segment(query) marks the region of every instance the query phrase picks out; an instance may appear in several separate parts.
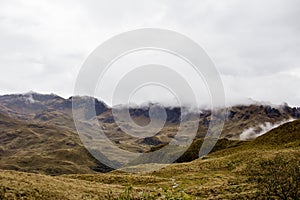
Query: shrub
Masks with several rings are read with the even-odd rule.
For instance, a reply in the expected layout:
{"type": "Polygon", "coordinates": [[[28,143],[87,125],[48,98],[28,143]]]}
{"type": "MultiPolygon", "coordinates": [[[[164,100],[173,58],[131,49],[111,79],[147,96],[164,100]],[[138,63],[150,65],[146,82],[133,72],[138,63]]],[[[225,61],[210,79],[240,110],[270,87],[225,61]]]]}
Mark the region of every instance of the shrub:
{"type": "Polygon", "coordinates": [[[289,155],[290,157],[285,156],[281,155],[277,155],[273,160],[267,160],[261,161],[257,164],[250,164],[247,168],[247,172],[250,176],[250,181],[256,183],[257,194],[257,198],[262,199],[281,199],[286,200],[291,199],[295,200],[300,199],[300,155],[298,154],[296,155],[289,155]]]}

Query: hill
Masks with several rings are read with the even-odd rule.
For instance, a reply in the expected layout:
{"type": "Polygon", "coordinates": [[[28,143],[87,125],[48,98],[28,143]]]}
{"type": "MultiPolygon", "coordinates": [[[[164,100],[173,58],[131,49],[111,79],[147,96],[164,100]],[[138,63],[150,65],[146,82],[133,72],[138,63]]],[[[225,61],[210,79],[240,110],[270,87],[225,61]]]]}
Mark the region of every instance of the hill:
{"type": "MultiPolygon", "coordinates": [[[[0,185],[2,198],[10,198],[19,197],[33,199],[45,198],[50,199],[116,199],[120,198],[127,199],[168,199],[172,198],[191,199],[225,199],[257,199],[259,185],[251,181],[251,174],[249,174],[249,167],[253,167],[279,156],[288,160],[292,158],[300,160],[300,119],[280,126],[252,141],[243,142],[229,148],[220,149],[210,154],[204,159],[197,159],[188,163],[171,164],[158,171],[150,173],[136,174],[129,174],[119,171],[114,171],[104,174],[81,174],[65,175],[52,177],[43,175],[3,170],[0,171],[1,182],[0,185]]],[[[136,171],[139,171],[139,166],[136,166],[136,171]]],[[[225,143],[225,148],[230,143],[225,143]]]]}
{"type": "MultiPolygon", "coordinates": [[[[0,135],[1,142],[0,153],[1,157],[0,164],[0,169],[10,169],[29,172],[34,172],[53,175],[72,173],[93,173],[96,171],[105,172],[111,169],[96,161],[86,150],[78,136],[72,116],[72,100],[76,101],[77,109],[82,113],[85,120],[79,123],[84,123],[86,128],[84,137],[90,137],[96,126],[90,122],[91,111],[86,105],[94,103],[98,121],[104,129],[106,136],[119,148],[133,152],[147,152],[154,151],[168,144],[174,137],[178,130],[181,112],[179,108],[175,108],[169,107],[165,108],[167,113],[167,121],[164,128],[155,135],[150,137],[142,138],[136,138],[124,133],[114,121],[112,114],[111,108],[104,103],[92,97],[72,97],[65,99],[53,94],[48,95],[33,93],[21,94],[0,96],[0,115],[1,121],[0,126],[1,130],[0,135]]],[[[214,148],[213,152],[232,149],[240,146],[246,142],[239,141],[241,135],[246,131],[252,129],[252,135],[247,140],[253,139],[268,129],[261,126],[261,124],[270,123],[269,130],[274,125],[285,122],[290,119],[299,117],[300,108],[292,108],[286,105],[278,106],[258,105],[241,105],[228,108],[228,117],[225,123],[223,132],[220,139],[214,148]]],[[[193,143],[189,148],[176,162],[186,162],[194,160],[198,158],[198,153],[207,130],[211,114],[211,110],[202,110],[200,115],[198,133],[193,143]]],[[[149,106],[130,108],[130,114],[135,122],[142,125],[149,123],[149,106]]],[[[96,138],[90,146],[99,147],[98,143],[101,138],[96,138]]],[[[162,161],[173,155],[163,155],[162,161]]],[[[105,143],[101,148],[108,148],[105,143]]]]}
{"type": "Polygon", "coordinates": [[[97,163],[91,155],[86,150],[81,143],[77,135],[70,131],[58,129],[57,127],[38,123],[31,123],[10,118],[10,117],[0,114],[0,139],[1,143],[0,152],[0,167],[3,169],[11,169],[23,171],[50,174],[54,175],[68,173],[89,173],[93,172],[90,168],[97,166],[97,163]]]}

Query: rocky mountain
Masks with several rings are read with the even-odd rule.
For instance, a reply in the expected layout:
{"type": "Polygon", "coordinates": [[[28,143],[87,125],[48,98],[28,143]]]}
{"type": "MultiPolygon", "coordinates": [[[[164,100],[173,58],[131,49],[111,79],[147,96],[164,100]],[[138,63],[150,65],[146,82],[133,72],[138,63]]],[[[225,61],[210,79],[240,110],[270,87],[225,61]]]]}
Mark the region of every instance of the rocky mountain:
{"type": "MultiPolygon", "coordinates": [[[[95,131],[94,121],[95,117],[103,128],[105,135],[119,148],[133,152],[148,152],[162,147],[170,142],[176,134],[181,120],[181,108],[171,107],[165,108],[167,116],[165,126],[157,134],[148,137],[140,138],[124,133],[116,123],[112,114],[112,109],[104,103],[92,97],[72,97],[65,99],[53,94],[47,95],[30,92],[31,93],[0,96],[0,126],[1,130],[0,135],[1,141],[0,158],[0,168],[5,169],[12,169],[50,174],[73,173],[91,173],[95,170],[100,171],[107,171],[109,169],[94,159],[84,147],[78,136],[74,123],[72,115],[72,101],[74,101],[74,109],[82,114],[80,123],[86,124],[85,134],[81,137],[86,138],[91,137],[90,132],[95,131]],[[95,109],[91,109],[91,105],[95,105],[95,109]]],[[[233,145],[240,140],[252,140],[274,128],[289,121],[300,118],[300,108],[292,108],[285,104],[277,106],[258,104],[252,105],[239,105],[227,108],[227,117],[221,137],[225,142],[227,147],[233,145]]],[[[199,145],[205,136],[211,119],[211,110],[201,110],[198,131],[192,147],[196,147],[193,151],[197,153],[199,145]]],[[[130,115],[135,122],[141,126],[146,125],[150,122],[149,117],[149,112],[150,106],[136,106],[129,109],[130,115]]],[[[191,113],[185,120],[196,120],[192,112],[191,113]]],[[[190,159],[180,158],[179,161],[189,161],[195,159],[192,155],[190,159]]],[[[215,149],[222,149],[225,145],[219,145],[215,149]]],[[[92,145],[97,145],[97,137],[92,145]]]]}
{"type": "MultiPolygon", "coordinates": [[[[77,108],[75,109],[80,109],[88,103],[94,103],[95,105],[96,114],[98,115],[102,113],[107,110],[107,106],[102,102],[94,98],[90,97],[70,97],[69,99],[65,99],[54,94],[40,94],[32,92],[28,92],[30,93],[8,95],[0,96],[0,105],[1,107],[0,112],[1,112],[15,118],[23,120],[31,120],[38,117],[38,115],[46,111],[49,112],[53,111],[60,112],[66,114],[71,115],[72,105],[72,100],[76,99],[75,100],[77,108]]],[[[88,118],[91,116],[85,116],[88,118]]],[[[45,122],[47,119],[44,119],[45,122]]]]}

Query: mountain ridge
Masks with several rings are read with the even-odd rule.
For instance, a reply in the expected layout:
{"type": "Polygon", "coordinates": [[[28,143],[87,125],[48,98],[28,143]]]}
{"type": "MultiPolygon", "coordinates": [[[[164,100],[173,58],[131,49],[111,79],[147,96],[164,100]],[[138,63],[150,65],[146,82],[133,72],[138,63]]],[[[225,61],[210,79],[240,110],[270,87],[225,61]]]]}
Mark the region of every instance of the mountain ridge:
{"type": "MultiPolygon", "coordinates": [[[[167,121],[164,127],[157,134],[142,138],[135,138],[123,132],[116,123],[112,114],[111,108],[102,102],[94,99],[93,97],[72,97],[65,99],[53,94],[47,95],[29,93],[24,95],[8,95],[0,96],[0,117],[3,119],[0,124],[1,130],[1,141],[5,141],[0,150],[1,155],[0,164],[0,168],[11,169],[15,169],[49,174],[72,173],[92,173],[95,171],[104,171],[110,170],[94,159],[87,151],[80,140],[73,120],[72,107],[72,100],[79,102],[75,108],[81,113],[82,111],[84,121],[80,122],[88,125],[83,137],[91,137],[96,130],[92,121],[96,119],[103,128],[106,136],[119,148],[133,152],[146,153],[161,148],[166,145],[173,139],[177,132],[179,127],[181,113],[179,108],[167,108],[167,121]],[[87,100],[89,104],[96,102],[97,109],[92,112],[84,106],[87,100]],[[48,164],[46,168],[41,167],[43,162],[50,158],[53,162],[48,164]],[[88,165],[73,159],[77,157],[83,159],[88,165]],[[55,168],[55,162],[59,163],[62,161],[60,169],[55,168]],[[96,118],[90,113],[97,113],[96,118]],[[69,155],[62,159],[61,155],[69,155]],[[28,162],[33,159],[37,163],[28,162]],[[40,152],[33,151],[36,147],[40,152]],[[42,143],[50,148],[41,146],[42,143]],[[22,157],[23,154],[27,156],[22,157]]],[[[241,140],[240,135],[250,128],[253,128],[254,133],[253,137],[246,138],[253,141],[261,130],[260,124],[267,123],[274,124],[288,120],[292,118],[296,119],[299,118],[300,108],[292,108],[287,105],[276,106],[264,105],[238,105],[228,109],[228,115],[220,138],[222,143],[217,144],[215,150],[217,150],[234,145],[235,141],[241,140]]],[[[194,149],[192,153],[198,153],[199,149],[199,145],[205,136],[211,119],[211,110],[203,110],[200,114],[198,131],[192,145],[194,149]]],[[[137,124],[146,125],[149,123],[149,107],[129,108],[130,115],[137,124]]],[[[186,159],[184,154],[177,162],[184,162],[194,160],[197,156],[192,156],[186,159]]],[[[192,117],[188,120],[199,120],[192,117]]],[[[95,140],[94,146],[97,145],[97,140],[95,140]]]]}

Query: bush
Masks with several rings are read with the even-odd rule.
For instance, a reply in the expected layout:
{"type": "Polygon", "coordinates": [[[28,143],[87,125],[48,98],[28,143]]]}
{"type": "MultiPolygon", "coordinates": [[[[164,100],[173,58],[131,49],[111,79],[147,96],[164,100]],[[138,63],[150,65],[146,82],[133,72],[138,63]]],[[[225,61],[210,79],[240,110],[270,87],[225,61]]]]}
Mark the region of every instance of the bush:
{"type": "Polygon", "coordinates": [[[260,161],[258,165],[256,164],[250,164],[247,168],[247,172],[250,176],[250,181],[256,183],[257,194],[257,198],[262,199],[281,199],[286,200],[291,199],[296,200],[300,199],[300,155],[298,154],[287,158],[287,156],[278,155],[272,160],[260,161]]]}

